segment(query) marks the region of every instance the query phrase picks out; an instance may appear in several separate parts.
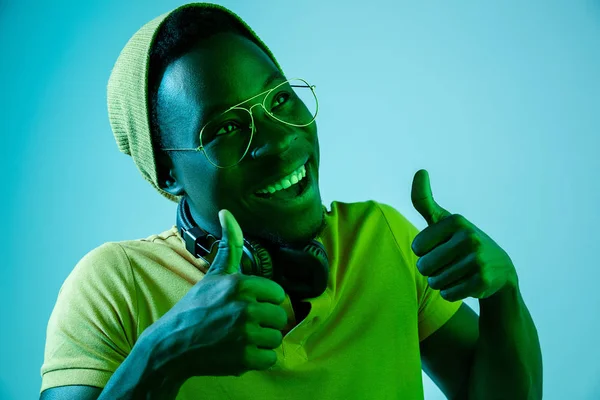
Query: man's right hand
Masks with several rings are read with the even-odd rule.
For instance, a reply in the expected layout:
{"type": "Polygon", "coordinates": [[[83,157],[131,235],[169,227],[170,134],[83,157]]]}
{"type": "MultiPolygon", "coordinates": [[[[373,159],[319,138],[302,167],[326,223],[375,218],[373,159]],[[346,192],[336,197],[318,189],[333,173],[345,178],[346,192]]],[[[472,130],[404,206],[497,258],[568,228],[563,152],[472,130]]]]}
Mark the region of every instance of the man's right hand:
{"type": "Polygon", "coordinates": [[[226,210],[220,210],[219,217],[223,233],[216,256],[206,275],[178,302],[163,316],[143,332],[153,345],[156,363],[165,375],[182,382],[193,376],[240,376],[250,370],[266,370],[277,362],[275,349],[282,344],[282,332],[287,323],[287,314],[280,305],[285,300],[285,292],[281,286],[267,278],[243,275],[240,266],[243,250],[243,235],[240,227],[232,214],[226,210]]]}

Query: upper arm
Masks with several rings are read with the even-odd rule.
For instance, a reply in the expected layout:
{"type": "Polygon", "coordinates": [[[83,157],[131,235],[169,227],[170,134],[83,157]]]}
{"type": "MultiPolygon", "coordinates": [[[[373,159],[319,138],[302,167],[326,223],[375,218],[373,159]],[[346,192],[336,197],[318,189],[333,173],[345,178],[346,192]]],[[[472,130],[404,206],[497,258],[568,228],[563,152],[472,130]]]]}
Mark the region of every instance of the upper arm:
{"type": "Polygon", "coordinates": [[[96,400],[104,389],[91,386],[75,385],[70,386],[61,386],[47,389],[41,393],[40,400],[96,400]]]}
{"type": "Polygon", "coordinates": [[[422,368],[446,396],[450,399],[466,398],[467,385],[474,353],[479,335],[478,316],[464,301],[459,309],[450,320],[420,343],[422,368]]]}

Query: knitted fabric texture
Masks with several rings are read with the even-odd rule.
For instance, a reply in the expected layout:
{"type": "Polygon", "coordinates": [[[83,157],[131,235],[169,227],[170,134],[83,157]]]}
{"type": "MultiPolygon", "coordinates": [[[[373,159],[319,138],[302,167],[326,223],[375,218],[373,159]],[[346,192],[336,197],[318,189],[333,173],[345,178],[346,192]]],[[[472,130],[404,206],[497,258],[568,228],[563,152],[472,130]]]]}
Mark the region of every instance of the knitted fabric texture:
{"type": "Polygon", "coordinates": [[[112,70],[107,87],[107,103],[110,124],[117,144],[120,151],[131,156],[142,176],[162,195],[172,201],[179,202],[182,196],[175,196],[159,188],[155,148],[151,132],[151,101],[148,82],[151,50],[159,30],[166,19],[174,12],[183,8],[194,7],[216,10],[225,13],[242,25],[271,59],[279,70],[284,73],[272,53],[251,28],[236,14],[224,7],[210,3],[190,3],[181,6],[150,21],[140,28],[129,40],[121,52],[112,70]]]}

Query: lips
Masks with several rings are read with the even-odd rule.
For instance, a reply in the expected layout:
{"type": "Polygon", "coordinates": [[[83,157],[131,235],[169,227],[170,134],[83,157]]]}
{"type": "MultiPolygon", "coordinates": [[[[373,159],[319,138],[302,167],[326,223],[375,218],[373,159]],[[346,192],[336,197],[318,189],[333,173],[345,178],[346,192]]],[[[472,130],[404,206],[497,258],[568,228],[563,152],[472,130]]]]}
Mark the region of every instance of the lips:
{"type": "MultiPolygon", "coordinates": [[[[297,183],[293,185],[286,189],[281,190],[271,193],[255,193],[254,196],[263,199],[283,201],[288,201],[294,198],[298,197],[302,195],[309,184],[310,180],[308,176],[306,176],[297,183]]],[[[308,169],[307,172],[308,175],[308,169]]]]}
{"type": "Polygon", "coordinates": [[[288,164],[288,168],[283,169],[283,171],[278,171],[268,176],[259,184],[252,189],[251,193],[253,194],[262,189],[266,188],[267,186],[279,181],[280,180],[295,171],[303,165],[307,164],[308,160],[308,156],[306,159],[293,163],[288,164]]]}
{"type": "Polygon", "coordinates": [[[292,196],[284,196],[286,197],[277,196],[276,193],[281,193],[281,191],[267,196],[267,197],[255,195],[252,196],[253,202],[267,209],[270,216],[289,214],[303,215],[301,213],[308,210],[314,202],[315,197],[317,193],[312,177],[310,163],[306,164],[306,177],[300,182],[296,186],[300,187],[301,190],[299,194],[292,196]]]}

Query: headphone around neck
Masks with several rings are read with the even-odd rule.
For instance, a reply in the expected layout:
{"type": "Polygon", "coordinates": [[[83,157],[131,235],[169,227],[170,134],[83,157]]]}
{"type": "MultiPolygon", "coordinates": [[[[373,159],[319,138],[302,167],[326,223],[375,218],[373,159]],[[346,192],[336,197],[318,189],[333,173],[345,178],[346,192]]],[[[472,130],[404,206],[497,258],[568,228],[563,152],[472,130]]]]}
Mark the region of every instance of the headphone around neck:
{"type": "MultiPolygon", "coordinates": [[[[260,276],[272,280],[281,285],[291,298],[298,299],[304,299],[318,297],[324,292],[328,284],[329,272],[329,262],[326,250],[317,240],[312,240],[302,248],[281,247],[273,244],[261,243],[255,240],[244,238],[244,242],[241,266],[242,274],[260,276]]],[[[177,227],[185,243],[186,249],[197,258],[201,258],[208,264],[207,255],[217,252],[219,239],[196,225],[192,217],[185,195],[179,202],[177,210],[177,227]]]]}

